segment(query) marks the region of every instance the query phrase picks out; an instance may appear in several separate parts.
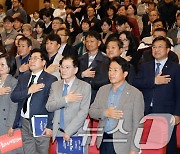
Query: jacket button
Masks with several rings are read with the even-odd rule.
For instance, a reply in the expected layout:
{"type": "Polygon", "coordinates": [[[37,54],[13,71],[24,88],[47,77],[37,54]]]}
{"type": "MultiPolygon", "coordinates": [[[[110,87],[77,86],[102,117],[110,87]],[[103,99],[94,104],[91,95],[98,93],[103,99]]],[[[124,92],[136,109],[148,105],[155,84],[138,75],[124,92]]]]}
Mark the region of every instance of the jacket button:
{"type": "Polygon", "coordinates": [[[5,109],[2,110],[5,111],[5,109]]]}
{"type": "Polygon", "coordinates": [[[6,118],[3,119],[6,120],[6,118]]]}

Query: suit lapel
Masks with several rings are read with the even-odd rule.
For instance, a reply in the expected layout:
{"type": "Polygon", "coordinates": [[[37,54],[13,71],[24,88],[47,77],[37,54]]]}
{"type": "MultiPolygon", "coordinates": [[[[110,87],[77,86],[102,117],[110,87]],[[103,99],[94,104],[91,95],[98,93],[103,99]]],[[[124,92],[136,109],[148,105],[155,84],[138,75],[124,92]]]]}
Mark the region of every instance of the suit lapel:
{"type": "MultiPolygon", "coordinates": [[[[153,68],[151,69],[148,70],[151,76],[152,74],[152,77],[155,77],[155,61],[154,60],[149,63],[149,68],[153,68]]],[[[148,68],[147,67],[147,69],[148,69],[148,68]]]]}
{"type": "MultiPolygon", "coordinates": [[[[90,69],[90,67],[95,68],[97,67],[98,63],[98,61],[101,61],[101,54],[99,50],[93,61],[89,67],[90,69]]],[[[89,60],[89,55],[88,57],[88,62],[89,60]]]]}
{"type": "Polygon", "coordinates": [[[30,71],[27,75],[27,77],[23,78],[24,82],[24,84],[27,88],[28,86],[29,80],[31,76],[31,72],[30,71]]]}
{"type": "Polygon", "coordinates": [[[77,78],[75,77],[74,81],[71,87],[70,91],[76,91],[76,90],[78,87],[78,82],[79,82],[77,78]]]}
{"type": "MultiPolygon", "coordinates": [[[[58,80],[56,92],[56,96],[62,97],[63,88],[64,80],[60,80],[59,82],[58,80]]],[[[57,97],[56,97],[57,99],[59,98],[57,97]]]]}
{"type": "Polygon", "coordinates": [[[169,60],[167,60],[162,70],[162,73],[163,75],[166,74],[170,67],[170,65],[169,60]]]}
{"type": "Polygon", "coordinates": [[[117,109],[122,110],[123,110],[123,108],[125,104],[126,103],[128,98],[129,98],[130,91],[130,87],[126,81],[125,82],[125,86],[123,92],[121,96],[121,99],[119,104],[117,108],[117,109]]]}
{"type": "Polygon", "coordinates": [[[45,74],[45,72],[43,70],[39,77],[37,81],[37,83],[43,83],[44,78],[45,74]]]}

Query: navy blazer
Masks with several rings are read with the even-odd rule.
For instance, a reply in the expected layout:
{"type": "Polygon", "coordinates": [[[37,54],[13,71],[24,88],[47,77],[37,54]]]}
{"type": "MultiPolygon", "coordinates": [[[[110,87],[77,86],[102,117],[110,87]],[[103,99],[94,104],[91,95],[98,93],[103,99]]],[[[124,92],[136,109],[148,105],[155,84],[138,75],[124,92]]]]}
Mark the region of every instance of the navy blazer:
{"type": "MultiPolygon", "coordinates": [[[[40,91],[33,94],[32,95],[30,103],[30,119],[31,119],[33,115],[48,115],[48,122],[46,127],[52,129],[52,122],[54,114],[47,111],[45,107],[49,96],[51,85],[53,82],[57,80],[58,79],[54,76],[44,71],[40,74],[37,83],[41,83],[45,84],[45,87],[40,91]]],[[[14,128],[18,127],[19,123],[19,120],[21,116],[21,111],[24,105],[25,101],[30,95],[28,95],[28,83],[31,76],[31,72],[28,72],[19,77],[18,83],[11,95],[11,98],[13,102],[18,103],[18,109],[16,115],[16,116],[13,127],[14,128]]]]}
{"type": "Polygon", "coordinates": [[[169,114],[180,116],[180,83],[179,79],[180,75],[180,66],[177,64],[169,60],[167,60],[162,70],[162,75],[170,75],[171,81],[167,84],[158,85],[154,84],[155,76],[155,62],[153,61],[141,64],[140,67],[139,71],[133,83],[133,85],[142,91],[144,96],[145,106],[145,114],[149,114],[150,105],[153,99],[153,105],[152,112],[155,113],[171,113],[169,114]]]}
{"type": "MultiPolygon", "coordinates": [[[[82,72],[86,70],[91,67],[92,67],[92,70],[95,71],[96,71],[97,67],[103,62],[108,62],[108,58],[104,55],[100,52],[102,51],[98,51],[97,55],[96,56],[90,66],[88,66],[89,62],[89,54],[87,53],[83,55],[79,58],[80,65],[79,70],[77,74],[77,77],[82,80],[90,84],[92,83],[93,78],[88,77],[82,78],[81,76],[82,72]]],[[[93,89],[92,88],[91,103],[93,102],[97,92],[97,90],[93,89]]]]}

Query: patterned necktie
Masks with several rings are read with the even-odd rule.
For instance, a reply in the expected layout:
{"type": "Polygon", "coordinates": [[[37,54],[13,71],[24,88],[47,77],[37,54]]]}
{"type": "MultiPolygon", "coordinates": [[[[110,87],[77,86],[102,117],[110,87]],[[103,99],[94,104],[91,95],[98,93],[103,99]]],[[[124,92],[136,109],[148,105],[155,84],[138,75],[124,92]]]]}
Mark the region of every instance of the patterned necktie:
{"type": "MultiPolygon", "coordinates": [[[[27,110],[27,106],[28,98],[30,97],[26,98],[25,102],[24,103],[23,110],[24,114],[25,114],[27,110]]],[[[31,80],[28,86],[28,89],[34,82],[34,78],[35,80],[36,75],[32,75],[31,80]]]]}
{"type": "MultiPolygon", "coordinates": [[[[60,113],[60,129],[64,130],[64,108],[65,107],[61,108],[60,113]]],[[[67,90],[69,85],[68,84],[64,84],[64,89],[62,93],[62,96],[66,96],[67,94],[67,90]]]]}
{"type": "Polygon", "coordinates": [[[156,63],[157,66],[155,72],[155,76],[157,76],[158,75],[160,71],[160,67],[161,63],[156,63]]]}

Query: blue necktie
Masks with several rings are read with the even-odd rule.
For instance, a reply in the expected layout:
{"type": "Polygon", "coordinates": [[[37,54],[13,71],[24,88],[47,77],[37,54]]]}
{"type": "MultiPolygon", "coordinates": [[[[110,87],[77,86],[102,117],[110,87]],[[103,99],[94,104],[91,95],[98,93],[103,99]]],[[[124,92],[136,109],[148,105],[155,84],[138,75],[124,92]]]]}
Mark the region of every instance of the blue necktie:
{"type": "MultiPolygon", "coordinates": [[[[65,107],[61,108],[60,113],[60,129],[64,130],[64,108],[65,107]]],[[[68,84],[64,84],[64,89],[62,93],[62,96],[66,96],[67,94],[67,90],[69,85],[68,84]]]]}
{"type": "Polygon", "coordinates": [[[160,71],[160,67],[161,63],[156,63],[157,66],[155,72],[155,76],[157,76],[158,75],[160,71]]]}

